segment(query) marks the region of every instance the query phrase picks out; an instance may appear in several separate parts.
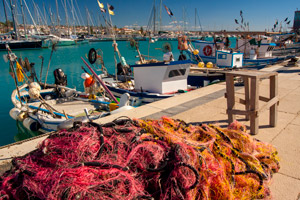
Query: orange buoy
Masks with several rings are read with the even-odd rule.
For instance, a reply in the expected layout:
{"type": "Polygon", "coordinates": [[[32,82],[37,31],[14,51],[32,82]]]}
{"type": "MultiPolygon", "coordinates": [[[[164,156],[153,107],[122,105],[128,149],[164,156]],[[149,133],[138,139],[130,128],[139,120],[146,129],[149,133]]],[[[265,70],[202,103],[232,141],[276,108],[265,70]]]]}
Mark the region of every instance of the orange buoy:
{"type": "Polygon", "coordinates": [[[86,78],[84,82],[84,86],[86,87],[90,87],[91,86],[95,83],[94,79],[90,76],[91,77],[86,78]]]}

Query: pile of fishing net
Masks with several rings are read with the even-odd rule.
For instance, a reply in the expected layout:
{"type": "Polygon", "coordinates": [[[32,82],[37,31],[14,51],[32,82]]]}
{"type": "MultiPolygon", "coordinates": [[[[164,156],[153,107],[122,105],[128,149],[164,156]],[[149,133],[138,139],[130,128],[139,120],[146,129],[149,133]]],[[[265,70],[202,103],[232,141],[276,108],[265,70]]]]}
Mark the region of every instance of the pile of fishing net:
{"type": "Polygon", "coordinates": [[[41,143],[38,149],[24,156],[12,159],[12,169],[4,173],[0,179],[0,199],[87,199],[197,199],[247,199],[270,198],[269,183],[273,174],[279,170],[279,164],[276,150],[270,145],[251,138],[246,132],[245,127],[235,122],[225,129],[212,125],[200,124],[196,125],[188,124],[182,121],[164,117],[159,120],[133,120],[122,118],[106,124],[100,125],[93,123],[77,123],[70,130],[62,130],[51,135],[41,143]]]}

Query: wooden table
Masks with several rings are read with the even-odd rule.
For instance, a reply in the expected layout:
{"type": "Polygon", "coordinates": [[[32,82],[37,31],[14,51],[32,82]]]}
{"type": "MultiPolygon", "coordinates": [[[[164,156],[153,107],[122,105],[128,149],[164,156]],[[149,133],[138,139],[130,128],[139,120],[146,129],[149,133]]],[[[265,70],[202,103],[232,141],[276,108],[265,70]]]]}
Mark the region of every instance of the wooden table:
{"type": "Polygon", "coordinates": [[[231,123],[235,120],[235,115],[245,115],[247,120],[251,119],[250,120],[250,133],[254,135],[258,133],[259,119],[259,112],[265,109],[270,108],[270,115],[269,122],[270,126],[275,127],[277,123],[277,109],[279,101],[278,92],[278,72],[266,72],[254,70],[242,70],[240,71],[234,71],[226,73],[226,90],[227,106],[228,122],[231,123]],[[234,80],[235,77],[240,77],[243,79],[245,88],[245,99],[235,97],[234,80]],[[270,79],[270,98],[259,96],[259,89],[261,79],[270,79]],[[239,110],[235,109],[235,101],[245,105],[245,110],[239,110]],[[259,109],[259,100],[267,102],[263,107],[259,109]]]}

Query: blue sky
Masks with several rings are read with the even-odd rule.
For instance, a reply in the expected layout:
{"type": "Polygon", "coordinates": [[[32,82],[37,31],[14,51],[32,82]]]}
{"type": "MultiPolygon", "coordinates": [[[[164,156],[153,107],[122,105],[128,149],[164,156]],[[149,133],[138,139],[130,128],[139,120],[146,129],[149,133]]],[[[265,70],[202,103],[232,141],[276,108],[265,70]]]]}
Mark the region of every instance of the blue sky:
{"type": "MultiPolygon", "coordinates": [[[[194,30],[195,18],[195,7],[198,13],[203,30],[234,30],[239,26],[235,24],[234,19],[240,20],[240,9],[243,13],[244,21],[249,22],[249,27],[251,31],[271,29],[277,19],[279,23],[287,17],[291,20],[290,27],[293,24],[294,12],[297,8],[300,9],[300,1],[298,0],[239,0],[209,0],[204,1],[198,0],[163,0],[163,4],[169,7],[174,14],[173,21],[183,24],[183,13],[185,13],[186,25],[189,29],[194,30]]],[[[113,23],[119,27],[127,26],[134,27],[147,26],[154,2],[153,0],[109,0],[111,1],[102,0],[104,4],[109,3],[114,6],[115,16],[112,16],[113,23]]],[[[73,0],[76,11],[79,21],[86,23],[86,15],[85,8],[88,8],[94,24],[98,24],[100,13],[96,0],[79,0],[73,0]],[[78,12],[75,1],[76,1],[81,13],[78,12]]],[[[55,0],[34,0],[43,13],[43,2],[48,12],[50,7],[55,15],[55,0]]],[[[162,7],[162,24],[164,29],[175,28],[174,24],[166,12],[162,7]]],[[[58,0],[61,23],[65,24],[65,13],[62,4],[62,0],[58,0]]],[[[5,21],[2,0],[0,1],[0,21],[5,21]]],[[[32,15],[34,18],[34,13],[32,0],[26,0],[32,15]]],[[[30,23],[31,21],[26,9],[26,17],[30,23]]],[[[73,18],[71,12],[68,12],[69,18],[73,18]]],[[[156,0],[157,7],[161,0],[156,0]]],[[[19,6],[20,0],[16,0],[19,6]]],[[[104,24],[102,17],[100,22],[104,24]]],[[[5,0],[8,4],[10,0],[5,0]]],[[[18,20],[21,22],[20,15],[18,20]]],[[[197,18],[197,27],[199,25],[197,18]]],[[[71,0],[66,1],[71,3],[71,0]]],[[[8,12],[11,9],[7,8],[8,12]]],[[[9,13],[9,20],[11,18],[9,13]]],[[[285,24],[283,28],[287,27],[285,24]]]]}

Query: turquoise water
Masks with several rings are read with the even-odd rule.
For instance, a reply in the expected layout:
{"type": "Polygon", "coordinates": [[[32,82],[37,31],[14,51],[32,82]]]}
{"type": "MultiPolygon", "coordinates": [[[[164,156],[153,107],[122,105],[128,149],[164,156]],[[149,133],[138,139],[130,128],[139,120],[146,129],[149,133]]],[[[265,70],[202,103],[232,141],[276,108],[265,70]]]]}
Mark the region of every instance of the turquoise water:
{"type": "MultiPolygon", "coordinates": [[[[91,48],[100,49],[103,51],[103,56],[105,65],[110,73],[114,73],[114,56],[112,42],[98,42],[96,43],[92,43],[66,47],[58,47],[56,51],[53,54],[50,68],[47,80],[47,83],[54,83],[53,71],[57,68],[62,68],[67,75],[68,83],[68,87],[76,87],[77,90],[83,90],[83,81],[80,76],[83,72],[80,66],[85,66],[81,58],[85,56],[91,48]]],[[[9,64],[4,62],[3,55],[7,53],[0,50],[0,87],[1,91],[0,106],[0,126],[2,130],[0,134],[0,146],[14,142],[17,140],[24,139],[33,135],[28,134],[26,135],[19,133],[17,127],[19,124],[9,116],[9,112],[13,107],[11,100],[11,94],[15,87],[13,79],[8,72],[9,64]]],[[[38,78],[39,78],[41,66],[41,60],[39,56],[44,56],[43,76],[41,77],[45,77],[49,59],[51,53],[51,49],[41,49],[39,50],[33,50],[13,51],[17,56],[23,58],[28,57],[29,61],[35,63],[35,68],[38,78]]],[[[137,52],[129,47],[129,43],[125,41],[122,41],[117,43],[121,54],[125,57],[128,64],[133,64],[139,59],[136,58],[137,52]]],[[[162,60],[163,56],[163,52],[161,50],[157,50],[154,48],[161,48],[165,41],[159,41],[150,44],[149,55],[154,56],[157,60],[162,60]]],[[[141,53],[148,56],[148,41],[140,41],[139,45],[141,53]]],[[[175,59],[179,57],[179,52],[177,49],[177,41],[169,41],[173,47],[173,52],[175,59]]]]}

